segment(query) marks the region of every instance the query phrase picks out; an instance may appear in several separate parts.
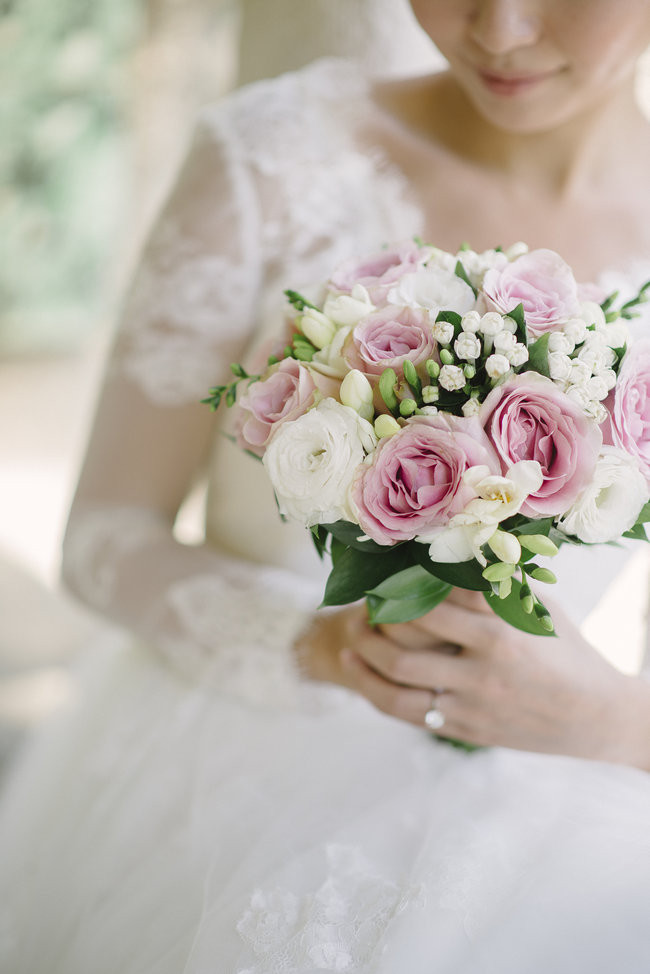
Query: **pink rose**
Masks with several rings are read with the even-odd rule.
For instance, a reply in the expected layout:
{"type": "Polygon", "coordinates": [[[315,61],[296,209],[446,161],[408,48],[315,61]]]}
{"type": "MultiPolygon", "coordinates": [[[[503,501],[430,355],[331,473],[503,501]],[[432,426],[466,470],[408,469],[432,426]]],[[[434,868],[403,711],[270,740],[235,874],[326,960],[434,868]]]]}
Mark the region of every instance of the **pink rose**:
{"type": "Polygon", "coordinates": [[[437,414],[430,417],[418,417],[408,422],[401,432],[380,441],[370,465],[362,465],[352,486],[352,502],[362,530],[379,544],[386,545],[411,539],[435,526],[444,525],[475,496],[474,490],[463,482],[463,475],[470,466],[487,465],[492,473],[500,473],[498,458],[476,419],[437,414]]]}
{"type": "Polygon", "coordinates": [[[482,289],[485,304],[488,310],[495,310],[505,313],[513,310],[518,304],[522,303],[529,335],[536,337],[555,328],[580,313],[578,286],[571,269],[561,257],[552,250],[540,249],[525,254],[503,267],[488,270],[484,278],[482,289]]]}
{"type": "Polygon", "coordinates": [[[375,254],[359,258],[352,258],[339,265],[334,272],[330,280],[331,288],[344,293],[350,293],[355,284],[361,284],[366,288],[374,304],[380,304],[389,287],[406,274],[413,272],[426,261],[430,254],[430,249],[420,247],[411,240],[392,250],[387,249],[375,254]]]}
{"type": "Polygon", "coordinates": [[[379,375],[387,368],[391,367],[402,377],[404,360],[409,359],[417,366],[433,356],[436,346],[427,312],[403,307],[390,306],[366,316],[355,326],[344,346],[343,357],[350,366],[370,375],[379,375]]]}
{"type": "Polygon", "coordinates": [[[610,429],[612,442],[636,458],[650,487],[650,339],[645,339],[634,344],[624,357],[618,376],[611,408],[611,422],[610,429]]]}
{"type": "Polygon", "coordinates": [[[577,403],[566,395],[549,379],[535,373],[525,372],[490,391],[480,410],[479,417],[502,462],[503,472],[520,460],[534,460],[540,463],[543,480],[539,490],[530,494],[520,509],[523,515],[536,517],[565,513],[583,488],[591,481],[602,442],[602,434],[597,424],[586,416],[577,403]]]}
{"type": "Polygon", "coordinates": [[[299,417],[315,404],[318,390],[324,395],[335,395],[340,385],[338,381],[314,374],[309,368],[292,358],[287,358],[272,368],[267,377],[252,384],[238,402],[240,410],[239,445],[261,456],[273,433],[279,425],[299,417]]]}

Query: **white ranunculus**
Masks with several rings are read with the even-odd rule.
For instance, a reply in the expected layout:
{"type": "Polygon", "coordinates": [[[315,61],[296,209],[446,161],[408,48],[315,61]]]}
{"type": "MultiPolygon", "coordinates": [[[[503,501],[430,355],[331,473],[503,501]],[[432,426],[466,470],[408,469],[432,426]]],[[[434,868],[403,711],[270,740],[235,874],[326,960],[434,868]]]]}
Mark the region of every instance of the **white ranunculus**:
{"type": "Polygon", "coordinates": [[[405,276],[388,292],[388,303],[414,308],[424,308],[437,313],[442,309],[455,311],[462,315],[474,307],[475,300],[472,289],[452,271],[431,264],[405,276]]]}
{"type": "Polygon", "coordinates": [[[371,300],[365,287],[358,283],[353,286],[351,294],[329,295],[324,303],[323,311],[337,326],[355,326],[359,320],[374,311],[375,307],[371,300]]]}
{"type": "Polygon", "coordinates": [[[281,425],[273,436],[264,454],[263,461],[276,494],[280,510],[285,516],[306,526],[340,520],[354,520],[348,500],[348,492],[355,473],[367,454],[373,451],[377,442],[373,427],[352,409],[326,397],[315,407],[295,420],[281,425]]]}
{"type": "Polygon", "coordinates": [[[591,483],[584,489],[570,509],[559,522],[559,527],[568,534],[574,535],[585,543],[603,543],[616,540],[634,525],[643,506],[649,500],[647,483],[636,462],[629,454],[615,447],[605,446],[601,451],[591,483]]]}

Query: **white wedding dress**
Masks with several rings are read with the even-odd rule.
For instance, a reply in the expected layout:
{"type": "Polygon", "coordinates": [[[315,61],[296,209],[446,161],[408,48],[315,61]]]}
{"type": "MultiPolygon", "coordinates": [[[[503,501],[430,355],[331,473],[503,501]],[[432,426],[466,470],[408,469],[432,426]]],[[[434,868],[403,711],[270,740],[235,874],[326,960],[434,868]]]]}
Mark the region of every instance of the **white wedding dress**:
{"type": "MultiPolygon", "coordinates": [[[[287,647],[321,596],[322,571],[305,531],[280,522],[262,468],[217,432],[210,464],[206,530],[215,552],[199,571],[173,576],[146,641],[113,631],[87,652],[75,705],[35,741],[6,790],[0,821],[0,969],[7,974],[540,974],[646,974],[650,969],[650,775],[631,768],[493,748],[466,755],[414,727],[387,717],[345,690],[301,682],[287,647]]],[[[399,171],[378,146],[359,148],[356,128],[373,110],[365,81],[341,62],[322,62],[300,73],[246,89],[204,115],[179,192],[156,232],[130,297],[108,381],[122,382],[158,410],[197,400],[222,374],[244,337],[251,351],[277,329],[281,288],[319,281],[348,254],[420,232],[424,220],[399,171]]],[[[80,518],[68,537],[68,571],[89,603],[108,611],[119,587],[120,568],[161,529],[152,515],[126,507],[114,512],[95,510],[80,518]]],[[[585,614],[608,587],[629,552],[579,550],[559,577],[569,608],[585,614]]]]}

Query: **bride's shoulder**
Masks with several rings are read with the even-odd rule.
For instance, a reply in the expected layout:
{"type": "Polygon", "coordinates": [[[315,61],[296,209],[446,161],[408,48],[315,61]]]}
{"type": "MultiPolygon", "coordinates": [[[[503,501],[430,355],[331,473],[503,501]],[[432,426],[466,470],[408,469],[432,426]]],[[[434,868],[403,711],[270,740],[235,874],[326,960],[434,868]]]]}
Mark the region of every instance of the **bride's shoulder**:
{"type": "Polygon", "coordinates": [[[240,156],[264,168],[264,160],[282,151],[286,154],[298,152],[312,154],[331,144],[333,139],[340,139],[369,93],[370,83],[363,71],[353,60],[341,58],[322,58],[299,70],[249,84],[232,92],[217,102],[204,107],[198,118],[198,125],[204,136],[227,140],[240,156]]]}

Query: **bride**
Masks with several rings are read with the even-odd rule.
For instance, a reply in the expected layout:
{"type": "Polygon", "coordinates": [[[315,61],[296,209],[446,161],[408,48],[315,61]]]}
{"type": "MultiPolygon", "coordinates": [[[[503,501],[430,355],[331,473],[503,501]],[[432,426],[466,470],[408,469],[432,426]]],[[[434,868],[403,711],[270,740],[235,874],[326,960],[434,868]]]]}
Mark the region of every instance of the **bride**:
{"type": "Polygon", "coordinates": [[[596,604],[628,553],[585,548],[560,555],[556,640],[539,640],[511,630],[461,592],[415,623],[369,631],[360,608],[314,614],[323,581],[304,530],[280,523],[262,469],[228,440],[228,417],[213,418],[199,401],[236,360],[251,362],[280,325],[282,289],[321,280],[339,260],[415,234],[452,251],[465,239],[477,250],[520,239],[559,250],[581,278],[632,290],[650,276],[650,129],[634,100],[634,64],[650,40],[650,6],[641,0],[412,0],[416,17],[449,62],[443,73],[404,81],[372,82],[347,62],[332,60],[243,90],[204,114],[179,181],[146,247],[117,335],[65,541],[64,575],[78,596],[134,636],[113,631],[88,656],[76,705],[19,766],[5,798],[0,831],[0,960],[10,974],[309,974],[322,971],[386,974],[608,974],[614,967],[637,974],[650,970],[647,912],[650,887],[650,683],[612,668],[579,633],[579,609],[596,604]],[[204,543],[189,545],[173,522],[204,472],[208,476],[204,543]],[[444,743],[444,734],[489,746],[468,755],[444,743]],[[439,740],[423,724],[435,698],[439,740]]]}

